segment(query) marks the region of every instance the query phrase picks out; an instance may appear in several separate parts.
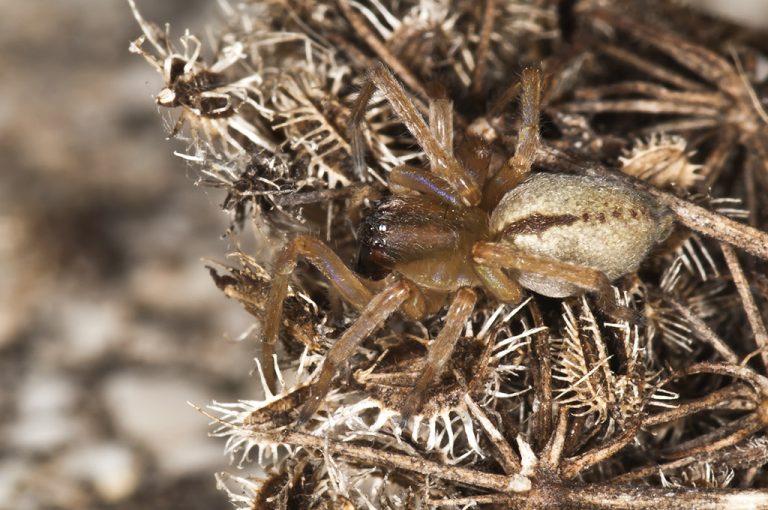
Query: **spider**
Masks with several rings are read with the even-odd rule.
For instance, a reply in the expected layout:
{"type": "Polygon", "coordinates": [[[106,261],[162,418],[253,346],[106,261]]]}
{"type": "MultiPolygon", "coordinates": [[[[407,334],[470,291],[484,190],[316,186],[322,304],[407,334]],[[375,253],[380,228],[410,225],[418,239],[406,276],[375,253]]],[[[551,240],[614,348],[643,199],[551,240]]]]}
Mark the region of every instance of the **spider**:
{"type": "Polygon", "coordinates": [[[403,424],[419,410],[430,383],[438,378],[472,313],[480,290],[502,303],[519,303],[524,288],[552,298],[597,292],[606,311],[615,315],[628,311],[616,306],[610,282],[635,270],[651,248],[667,236],[672,226],[672,213],[645,193],[604,178],[530,172],[539,141],[539,113],[541,74],[538,69],[524,69],[521,78],[521,125],[515,152],[493,175],[489,175],[490,152],[480,141],[467,138],[453,155],[452,105],[448,99],[430,99],[428,126],[398,81],[382,63],[370,70],[352,113],[351,134],[359,138],[365,106],[378,88],[423,150],[431,168],[427,169],[403,165],[392,170],[387,181],[390,195],[375,204],[359,229],[360,264],[388,273],[383,279],[374,280],[353,272],[327,245],[312,236],[302,235],[290,241],[276,259],[273,280],[267,302],[262,355],[269,385],[275,384],[272,358],[290,277],[300,256],[318,269],[347,303],[359,310],[359,316],[329,350],[298,421],[303,424],[317,411],[339,367],[355,351],[356,347],[398,310],[415,321],[434,315],[448,302],[444,325],[428,350],[426,365],[401,409],[403,424]]]}

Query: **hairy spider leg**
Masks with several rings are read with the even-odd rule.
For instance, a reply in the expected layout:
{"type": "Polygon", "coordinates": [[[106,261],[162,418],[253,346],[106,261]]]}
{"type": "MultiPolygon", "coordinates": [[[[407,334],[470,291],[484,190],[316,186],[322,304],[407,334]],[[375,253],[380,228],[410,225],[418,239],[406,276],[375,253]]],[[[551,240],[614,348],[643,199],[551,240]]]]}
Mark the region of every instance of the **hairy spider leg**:
{"type": "MultiPolygon", "coordinates": [[[[431,97],[429,103],[429,129],[440,146],[447,152],[453,153],[453,140],[454,136],[453,125],[453,102],[446,97],[439,97],[437,98],[431,97]]],[[[445,92],[441,87],[441,95],[445,92]]]]}
{"type": "MultiPolygon", "coordinates": [[[[453,186],[445,179],[433,171],[408,165],[400,165],[391,171],[388,178],[388,187],[393,194],[407,194],[414,191],[437,198],[456,207],[460,207],[464,205],[453,186]]],[[[453,153],[453,115],[452,102],[445,97],[439,98],[430,98],[429,109],[429,129],[437,142],[446,152],[453,153]]],[[[472,175],[472,181],[477,182],[476,176],[472,175]]]]}
{"type": "Polygon", "coordinates": [[[450,184],[442,178],[426,169],[415,167],[408,165],[402,165],[393,169],[390,173],[388,179],[388,187],[393,194],[407,194],[412,191],[416,191],[423,194],[432,196],[450,204],[456,207],[462,207],[463,205],[450,184]]]}
{"type": "Polygon", "coordinates": [[[456,344],[467,321],[471,315],[477,300],[477,294],[472,289],[464,287],[458,290],[449,308],[445,318],[444,326],[429,349],[425,366],[414,387],[411,391],[401,411],[401,426],[405,425],[412,415],[420,409],[428,387],[439,377],[446,363],[453,352],[456,344]]]}
{"type": "Polygon", "coordinates": [[[382,92],[399,118],[414,137],[429,161],[431,170],[450,184],[456,194],[464,204],[470,206],[477,205],[481,198],[480,191],[472,178],[461,165],[450,150],[446,149],[430,130],[401,85],[382,63],[378,63],[367,73],[367,79],[353,108],[350,123],[350,134],[352,142],[354,164],[359,165],[358,170],[361,174],[364,167],[363,144],[361,128],[367,103],[377,88],[382,92]]]}
{"type": "Polygon", "coordinates": [[[483,283],[484,288],[496,297],[500,302],[512,304],[517,303],[522,299],[522,288],[519,284],[504,273],[503,268],[480,264],[476,264],[474,268],[475,272],[483,283]]]}
{"type": "Polygon", "coordinates": [[[347,302],[358,309],[365,307],[371,299],[372,293],[368,288],[376,288],[379,284],[363,279],[350,270],[331,249],[319,240],[309,236],[303,235],[294,239],[287,244],[278,257],[275,264],[274,275],[267,300],[264,324],[264,335],[262,345],[262,366],[267,383],[271,390],[276,390],[275,385],[276,376],[273,361],[274,347],[278,336],[289,280],[296,266],[299,256],[301,256],[318,269],[347,302]]]}
{"type": "Polygon", "coordinates": [[[599,270],[525,252],[508,244],[488,242],[478,242],[473,246],[472,254],[476,263],[481,265],[533,273],[570,283],[589,291],[597,293],[599,300],[599,305],[609,314],[621,320],[629,320],[638,321],[642,319],[631,310],[617,304],[609,278],[599,270]]]}
{"type": "Polygon", "coordinates": [[[539,125],[541,85],[541,73],[539,69],[528,68],[523,71],[521,81],[521,126],[519,130],[517,145],[514,154],[486,184],[483,199],[483,207],[487,210],[492,210],[506,193],[523,180],[530,172],[536,151],[540,143],[539,125]]]}
{"type": "Polygon", "coordinates": [[[309,399],[301,410],[298,425],[307,422],[317,410],[330,389],[331,381],[338,368],[354,351],[360,343],[377,329],[408,300],[414,289],[406,280],[398,280],[380,292],[374,295],[355,322],[345,331],[340,339],[336,341],[326,355],[318,377],[311,387],[309,399]]]}

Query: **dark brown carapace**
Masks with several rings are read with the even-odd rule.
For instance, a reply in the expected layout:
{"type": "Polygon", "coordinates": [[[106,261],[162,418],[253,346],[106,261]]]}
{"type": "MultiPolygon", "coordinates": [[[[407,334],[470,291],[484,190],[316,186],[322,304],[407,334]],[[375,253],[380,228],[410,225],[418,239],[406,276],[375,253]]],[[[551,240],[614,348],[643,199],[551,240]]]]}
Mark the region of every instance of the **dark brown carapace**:
{"type": "Polygon", "coordinates": [[[264,365],[273,380],[272,358],[289,278],[300,255],[317,267],[346,301],[360,310],[360,315],[329,351],[301,417],[307,421],[320,405],[340,364],[344,362],[362,341],[398,310],[417,320],[435,313],[449,301],[444,327],[430,347],[426,364],[401,412],[404,421],[417,412],[429,384],[440,374],[474,308],[479,287],[494,299],[511,304],[522,299],[522,286],[548,296],[561,297],[586,292],[598,292],[609,313],[622,314],[614,302],[610,281],[635,270],[651,248],[666,237],[672,224],[672,214],[649,196],[623,183],[606,178],[529,173],[539,139],[540,72],[531,68],[523,72],[521,86],[522,121],[515,153],[501,168],[489,176],[489,157],[483,144],[470,138],[459,143],[458,157],[453,154],[452,105],[445,99],[432,100],[428,126],[397,81],[382,64],[372,69],[353,112],[352,132],[355,139],[367,102],[377,87],[383,92],[402,121],[418,141],[431,165],[429,169],[401,166],[389,173],[390,195],[379,202],[361,224],[359,266],[365,277],[350,270],[329,247],[311,236],[300,236],[289,243],[277,260],[265,319],[264,365]]]}

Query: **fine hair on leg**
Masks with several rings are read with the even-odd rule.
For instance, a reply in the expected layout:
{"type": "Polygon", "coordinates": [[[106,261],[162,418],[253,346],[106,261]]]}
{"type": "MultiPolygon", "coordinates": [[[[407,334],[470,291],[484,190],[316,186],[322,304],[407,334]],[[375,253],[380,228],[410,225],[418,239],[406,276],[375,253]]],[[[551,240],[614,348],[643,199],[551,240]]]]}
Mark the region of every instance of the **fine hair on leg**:
{"type": "Polygon", "coordinates": [[[302,409],[299,418],[298,424],[307,422],[318,409],[330,389],[331,382],[340,365],[353,354],[358,345],[377,329],[395,312],[401,307],[411,294],[411,287],[405,280],[399,280],[386,288],[373,297],[357,319],[334,344],[326,355],[318,376],[311,386],[309,399],[302,409]]]}

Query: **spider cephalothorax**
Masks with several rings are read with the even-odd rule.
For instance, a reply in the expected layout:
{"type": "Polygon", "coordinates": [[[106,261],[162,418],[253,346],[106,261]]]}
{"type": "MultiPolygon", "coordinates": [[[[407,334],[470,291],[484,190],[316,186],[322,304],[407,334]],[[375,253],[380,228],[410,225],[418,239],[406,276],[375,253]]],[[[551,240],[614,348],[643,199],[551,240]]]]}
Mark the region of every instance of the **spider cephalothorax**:
{"type": "Polygon", "coordinates": [[[672,224],[672,214],[646,194],[620,182],[598,177],[529,173],[539,139],[538,115],[541,78],[539,70],[525,69],[521,82],[521,124],[515,154],[490,176],[486,147],[476,140],[463,140],[457,158],[453,151],[452,107],[449,101],[440,98],[430,103],[430,125],[426,124],[398,82],[382,64],[371,70],[353,112],[351,132],[359,138],[359,128],[367,102],[378,87],[427,155],[430,169],[401,166],[389,173],[390,195],[375,205],[360,227],[360,265],[370,274],[386,274],[382,280],[367,279],[350,270],[330,248],[311,236],[300,236],[289,243],[277,260],[266,313],[264,353],[270,359],[277,336],[288,280],[300,255],[317,267],[346,301],[360,310],[360,315],[328,352],[301,417],[304,421],[313,415],[321,403],[340,364],[349,357],[359,344],[397,310],[416,320],[435,313],[448,301],[444,326],[430,347],[426,364],[401,412],[404,420],[416,412],[430,383],[440,374],[476,304],[478,287],[499,302],[515,303],[522,298],[522,286],[553,298],[597,291],[609,313],[621,314],[614,301],[610,281],[635,270],[651,248],[666,237],[672,224]]]}

